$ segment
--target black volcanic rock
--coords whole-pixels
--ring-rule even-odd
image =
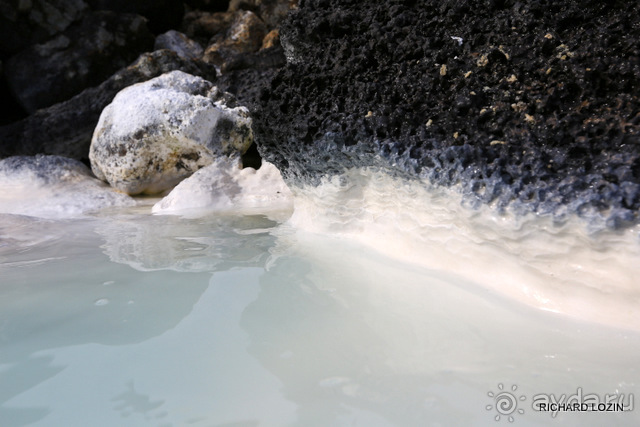
[[[281,38],[289,62],[262,94],[254,126],[261,155],[282,170],[288,179],[315,183],[320,176],[355,166],[379,166],[408,177],[418,177],[440,185],[451,186],[460,183],[471,203],[493,203],[500,209],[510,206],[518,211],[553,215],[560,220],[568,213],[601,218],[612,228],[637,222],[640,203],[640,4],[636,1],[614,1],[404,0],[400,1],[304,0],[281,26]]]
[[[88,87],[96,86],[116,71],[126,66],[142,53],[153,48],[154,38],[147,28],[145,19],[137,15],[101,11],[89,13],[82,21],[72,25],[62,33],[44,43],[32,46],[11,57],[5,64],[5,74],[8,85],[22,106],[30,113],[70,98]]]
[[[4,58],[16,53],[32,44],[43,42],[64,30],[73,22],[80,19],[88,7],[84,0],[31,0],[27,1],[9,0],[1,0],[0,5],[0,56]]]
[[[184,3],[180,0],[86,0],[90,7],[95,10],[106,10],[121,13],[131,13],[141,15],[148,19],[148,26],[150,30],[156,34],[161,33],[173,28],[177,28],[180,24],[184,13]]]

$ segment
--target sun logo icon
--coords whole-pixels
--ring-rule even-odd
[[[495,409],[498,414],[494,417],[495,421],[500,421],[503,416],[507,417],[509,422],[514,422],[514,413],[524,414],[524,409],[518,409],[518,401],[522,401],[526,400],[526,396],[522,395],[516,398],[517,385],[511,386],[511,391],[504,391],[504,387],[502,383],[498,383],[498,387],[499,391],[495,392],[491,391],[488,392],[488,396],[493,399],[493,404],[485,406],[488,411]]]

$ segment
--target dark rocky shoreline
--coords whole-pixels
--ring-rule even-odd
[[[572,213],[605,221],[609,228],[637,224],[640,198],[640,5],[632,1],[531,1],[396,1],[304,0],[282,25],[281,36],[289,62],[262,95],[255,123],[261,156],[273,163],[292,181],[314,182],[325,173],[336,174],[349,167],[378,166],[403,176],[421,178],[446,186],[461,184],[471,203],[495,203],[500,210],[509,206],[521,213],[551,214],[559,220]]]
[[[351,167],[379,167],[392,174],[448,187],[460,186],[469,207],[490,204],[500,210],[549,215],[560,221],[574,214],[610,228],[621,228],[640,222],[640,4],[632,1],[544,1],[485,0],[469,1],[392,0],[388,2],[337,0],[217,0],[104,2],[92,0],[9,2],[0,11],[0,71],[3,114],[0,129],[0,158],[15,155],[58,154],[88,162],[89,144],[101,112],[120,89],[176,69],[208,79],[250,108],[254,117],[255,144],[244,155],[244,165],[259,167],[262,156],[280,169],[291,184],[317,183],[322,176],[339,174]],[[41,62],[33,70],[47,70],[47,78],[29,85],[36,77],[22,73],[37,56]],[[55,96],[46,86],[69,79],[79,84],[67,93],[65,84]],[[111,22],[97,37],[90,21],[96,17]],[[99,67],[114,54],[114,69]],[[99,76],[87,64],[95,62]]]

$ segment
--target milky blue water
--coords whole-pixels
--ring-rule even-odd
[[[506,425],[513,416],[513,425],[640,425],[640,408],[616,413],[537,413],[531,406],[534,394],[553,394],[619,394],[627,404],[629,395],[635,393],[640,406],[640,334],[620,328],[610,328],[527,307],[451,275],[394,260],[340,238],[302,232],[263,216],[216,214],[190,219],[173,216],[155,216],[132,209],[109,212],[83,219],[50,221],[9,215],[0,215],[0,426],[463,426]],[[499,413],[495,396],[505,391],[518,398],[516,411]]]

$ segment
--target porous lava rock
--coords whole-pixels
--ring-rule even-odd
[[[214,82],[216,78],[216,72],[214,68],[200,61],[182,58],[175,52],[168,50],[160,50],[143,54],[128,66],[120,70],[96,87],[86,89],[71,99],[37,111],[33,115],[12,124],[0,127],[0,158],[18,155],[53,154],[88,161],[89,149],[93,132],[98,122],[101,112],[113,99],[118,92],[133,84],[143,82],[171,71],[179,70]]]
[[[297,7],[298,1],[296,0],[231,0],[229,6],[229,11],[246,10],[250,10],[256,13],[265,23],[270,29],[277,28],[282,20],[284,19],[290,10]]]
[[[280,29],[288,63],[262,94],[255,122],[256,138],[262,157],[278,166],[290,181],[316,182],[322,176],[356,166],[380,166],[392,172],[446,186],[460,185],[470,203],[492,203],[498,210],[510,207],[521,213],[549,214],[560,220],[573,212],[586,218],[595,217],[611,228],[637,223],[640,197],[640,2],[627,0],[613,1],[410,0],[370,1],[334,0],[303,0],[298,10],[291,13]]]
[[[98,85],[116,71],[128,65],[143,52],[152,50],[154,39],[146,26],[145,19],[137,15],[101,11],[88,14],[81,22],[73,25],[57,36],[44,43],[33,46],[18,53],[7,60],[4,71],[10,88],[22,106],[30,113],[68,99],[89,87]]]
[[[174,71],[140,84],[133,85],[121,91],[103,111],[93,136],[89,153],[92,169],[97,177],[110,183],[114,188],[132,195],[141,193],[154,194],[170,189],[182,180],[221,156],[242,155],[253,142],[252,123],[247,107],[237,106],[232,95],[221,91],[206,80],[178,71]]]

